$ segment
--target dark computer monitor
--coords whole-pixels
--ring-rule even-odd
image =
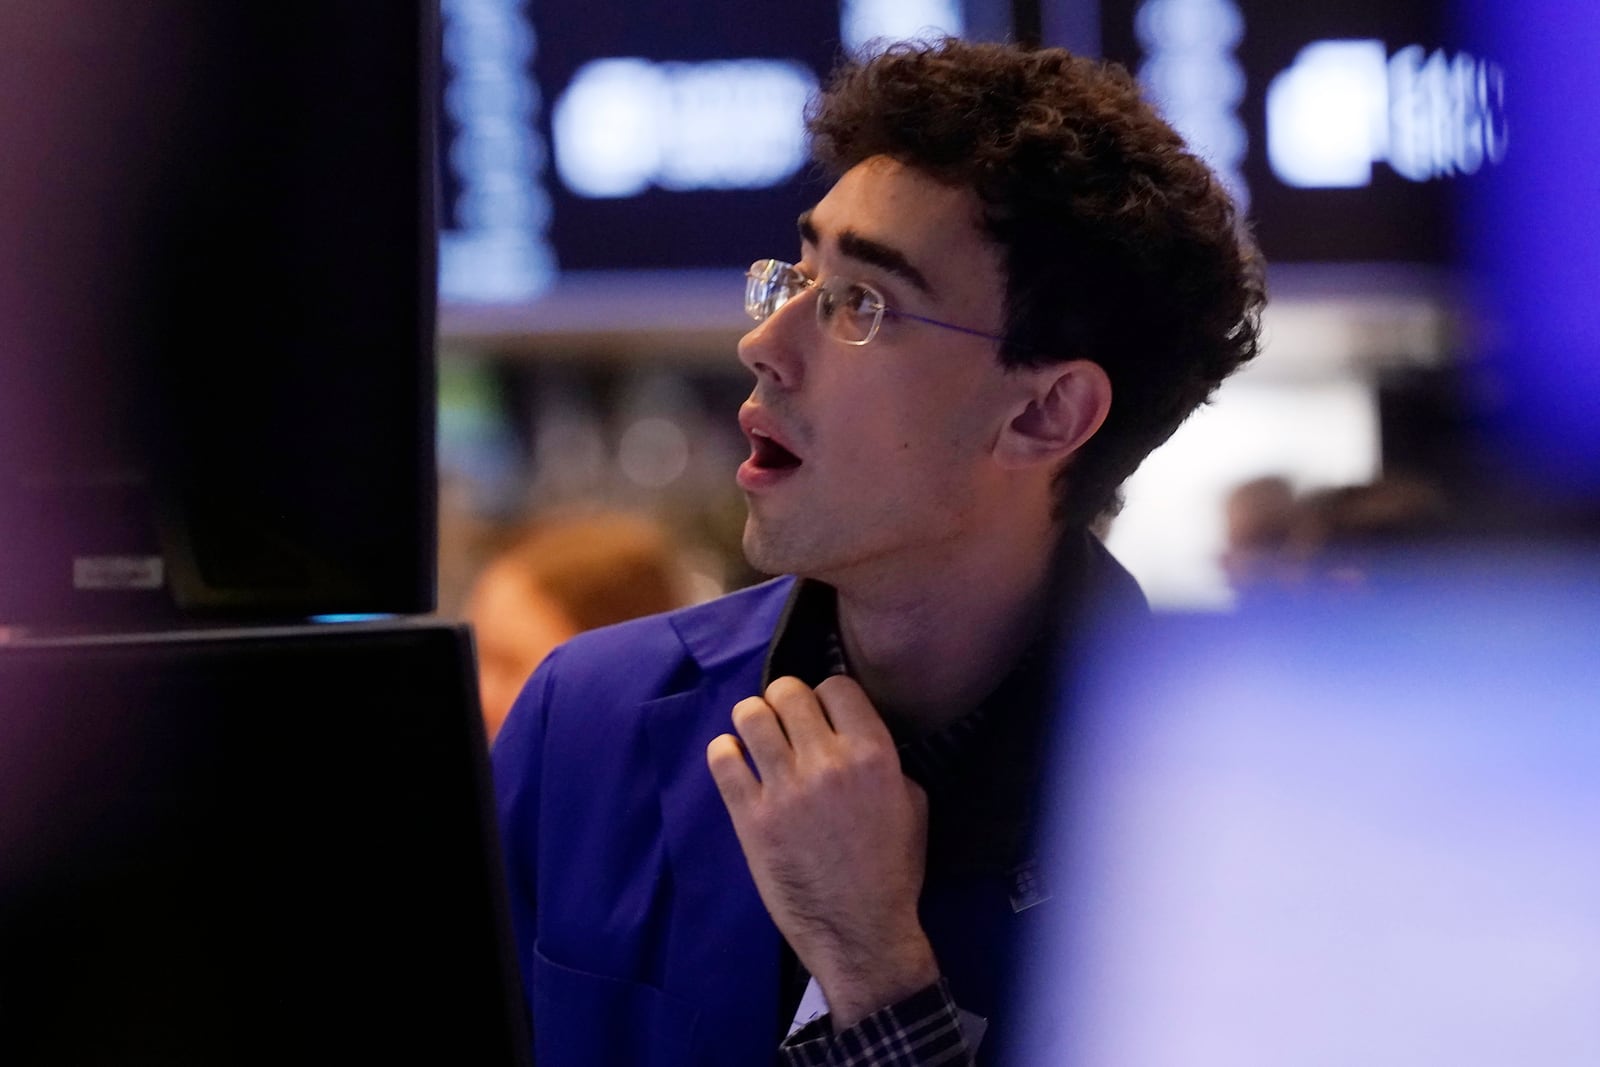
[[[434,131],[436,44],[434,0],[335,0],[319,3],[65,2],[0,8],[0,392],[0,624],[110,626],[220,619],[263,622],[334,613],[408,613],[432,610],[434,564]]]
[[[525,1064],[528,1043],[510,941],[483,732],[466,628],[419,621],[95,637],[0,644],[0,1062],[15,1065],[373,1063]]]

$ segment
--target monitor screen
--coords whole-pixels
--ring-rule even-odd
[[[508,1064],[525,1063],[526,1037],[509,931],[472,657],[465,627],[406,621],[0,643],[0,1058],[15,1064],[159,1063],[172,1065],[401,1062]]]
[[[0,624],[170,622],[200,615],[285,619],[327,612],[423,612],[432,608],[435,265],[432,94],[436,39],[432,0],[220,4],[175,0],[123,4],[68,0],[0,8],[0,426]]]

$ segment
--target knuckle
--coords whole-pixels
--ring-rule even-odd
[[[758,697],[752,697],[739,701],[732,710],[731,719],[736,729],[742,734],[751,724],[764,715],[771,714],[767,702]]]
[[[775,703],[793,701],[803,699],[811,693],[810,688],[797,678],[790,676],[783,676],[773,681],[767,688],[765,692],[766,699],[770,702]]]
[[[875,767],[889,765],[899,768],[899,753],[892,739],[885,732],[882,736],[877,735],[855,736],[848,747],[851,759],[863,767]]]
[[[764,840],[769,840],[774,837],[776,829],[782,825],[771,803],[756,803],[751,805],[744,815],[748,830]]]
[[[849,698],[862,692],[858,682],[847,674],[835,674],[825,679],[818,685],[816,690],[818,694],[825,694],[838,698]]]
[[[708,743],[706,751],[707,758],[714,768],[725,765],[732,759],[740,755],[737,741],[728,734],[721,734],[714,738]]]
[[[890,771],[899,772],[898,758],[885,758],[883,754],[864,747],[852,746],[838,751],[833,758],[819,764],[813,769],[812,784],[814,791],[825,796],[854,790],[861,786],[875,783],[886,777]],[[895,756],[891,749],[890,757]]]
[[[880,787],[888,783],[897,782],[903,774],[898,752],[892,745],[875,743],[854,748],[851,753],[852,772],[857,777]]]

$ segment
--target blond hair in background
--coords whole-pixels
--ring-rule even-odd
[[[492,743],[526,679],[553,648],[580,632],[679,607],[689,602],[689,581],[678,550],[664,526],[642,515],[610,511],[543,518],[499,538],[468,590],[462,614],[473,628],[479,666],[479,685],[486,731]]]

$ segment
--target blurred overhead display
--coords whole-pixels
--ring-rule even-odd
[[[628,11],[567,0],[531,5],[514,0],[443,0],[443,80],[441,120],[441,298],[450,303],[518,303],[537,297],[562,273],[640,269],[741,268],[761,253],[794,245],[794,219],[817,195],[806,170],[802,109],[842,48],[838,5],[793,5],[756,9],[745,3],[662,0]],[[870,2],[845,4],[859,30],[888,25]]]
[[[1265,0],[1103,0],[1101,17],[1105,54],[1128,65],[1161,101],[1167,114],[1249,207],[1264,249],[1272,262],[1389,262],[1444,265],[1460,253],[1453,201],[1460,181],[1500,166],[1511,151],[1506,67],[1493,42],[1469,49],[1442,0],[1352,0],[1335,5],[1288,5]]]

